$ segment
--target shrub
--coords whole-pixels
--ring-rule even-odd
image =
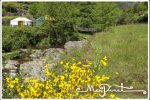
[[[14,26],[16,27],[4,26],[3,29],[3,50],[4,52],[8,52],[14,50],[16,50],[22,48],[32,47],[36,47],[38,46],[39,48],[45,46],[52,46],[61,45],[65,43],[66,41],[73,40],[78,40],[79,38],[79,37],[78,33],[73,31],[67,27],[62,30],[63,25],[60,25],[53,29],[45,24],[42,26],[36,27],[38,26],[33,27],[29,27],[23,26],[25,27],[20,27]]]
[[[6,51],[17,50],[15,49],[24,48],[30,46],[31,43],[29,42],[34,41],[31,39],[35,37],[33,36],[35,31],[34,28],[30,27],[12,27],[6,26],[4,27],[3,28],[3,36],[2,34],[3,40],[3,50]]]
[[[17,17],[18,16],[4,16],[6,17],[2,17],[2,24],[3,26],[8,25],[10,25],[10,20],[11,20]],[[4,13],[5,15],[5,9],[3,9]]]
[[[15,59],[20,57],[20,52],[18,51],[14,51],[8,54],[3,54],[3,59],[12,59],[10,60]]]
[[[29,98],[72,98],[76,98],[119,98],[113,94],[106,95],[103,97],[101,93],[99,92],[93,92],[94,90],[92,89],[96,88],[103,83],[104,83],[110,78],[104,75],[100,76],[95,74],[95,71],[92,66],[93,66],[91,61],[86,60],[85,62],[77,61],[74,59],[73,59],[68,62],[61,61],[59,65],[59,67],[63,67],[64,69],[63,73],[55,74],[52,70],[50,71],[48,67],[50,65],[45,65],[45,80],[43,81],[37,79],[33,79],[25,78],[25,80],[20,79],[16,77],[17,78],[12,79],[8,77],[5,78],[6,87],[2,89],[5,91],[3,91],[6,95],[6,92],[11,91],[10,93],[5,96],[10,97]],[[83,93],[77,91],[85,90],[88,89],[86,93]],[[104,67],[107,62],[103,60],[101,60],[101,62],[103,61],[103,65]]]

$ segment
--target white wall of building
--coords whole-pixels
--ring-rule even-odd
[[[11,20],[10,23],[11,26],[18,26],[18,22],[21,21],[23,21],[25,26],[31,26],[32,25],[32,21],[24,17],[18,17],[18,18]]]

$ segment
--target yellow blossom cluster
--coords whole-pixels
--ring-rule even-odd
[[[106,82],[109,78],[108,76],[102,75],[101,76],[96,74],[94,70],[92,68],[92,62],[88,60],[87,59],[84,63],[80,61],[76,61],[74,58],[71,63],[71,61],[69,62],[61,61],[60,63],[60,67],[62,67],[66,70],[58,75],[54,72],[49,70],[49,64],[46,64],[45,67],[45,79],[44,81],[36,79],[32,79],[26,78],[23,82],[19,82],[18,78],[13,79],[6,77],[8,78],[6,78],[9,89],[14,89],[20,98],[64,98],[62,99],[69,98],[101,98],[102,93],[98,92],[90,91],[92,90],[86,87],[91,86],[93,86],[91,87],[97,89],[99,85]],[[104,96],[107,98],[118,98],[113,94],[109,95]],[[76,90],[78,89],[83,91],[87,91],[85,92],[80,92]],[[103,60],[104,62],[108,59],[104,58]],[[104,65],[105,66],[106,64],[102,62]]]
[[[104,58],[100,60],[100,62],[104,67],[107,66],[107,57],[105,56]]]

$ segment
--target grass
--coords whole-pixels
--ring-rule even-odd
[[[109,63],[108,68],[105,69],[104,72],[111,76],[111,82],[114,83],[118,84],[122,82],[123,83],[127,86],[133,85],[132,86],[136,89],[142,89],[147,90],[148,84],[148,80],[147,82],[148,76],[148,28],[147,24],[138,24],[134,25],[127,25],[119,26],[112,28],[111,32],[105,33],[97,33],[92,41],[93,44],[97,44],[96,46],[103,49],[105,54],[107,55]],[[133,93],[130,97],[129,95],[130,98],[134,97],[134,95]],[[136,95],[135,97],[137,97],[141,94],[134,94]],[[115,76],[115,72],[117,72],[120,74],[116,75]]]
[[[80,51],[73,51],[65,55],[65,60],[69,60],[71,58],[69,57],[74,57],[79,60],[84,60],[82,59],[88,58],[92,60],[94,62],[96,57],[95,54],[101,54],[98,56],[102,56],[106,55],[108,58],[108,66],[104,68],[97,72],[99,74],[104,74],[108,76],[110,76],[109,84],[113,84],[120,85],[122,82],[126,87],[133,86],[135,90],[136,89],[144,90],[148,91],[148,40],[148,25],[146,24],[134,24],[130,25],[125,25],[112,27],[109,31],[97,33],[89,38],[88,37],[89,42],[87,46]],[[123,98],[147,98],[147,95],[143,95],[142,93],[117,93],[118,97]],[[101,55],[102,52],[105,55]]]

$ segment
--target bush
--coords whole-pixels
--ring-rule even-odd
[[[6,10],[4,9],[2,9],[2,16],[6,15]]]
[[[113,98],[117,99],[118,97],[111,93],[103,96],[104,95],[99,92],[93,92],[95,88],[96,90],[101,84],[106,83],[107,80],[109,80],[109,77],[103,74],[104,75],[99,75],[95,74],[95,70],[93,69],[93,65],[91,61],[87,60],[86,61],[86,62],[77,61],[74,59],[72,59],[68,62],[61,61],[60,64],[57,65],[65,70],[64,71],[62,74],[57,74],[52,71],[49,70],[49,64],[45,65],[45,80],[43,81],[37,79],[33,79],[25,78],[26,79],[22,81],[22,78],[17,78],[12,79],[8,77],[5,77],[5,79],[3,89],[4,98],[10,97],[11,98],[15,97],[20,98],[57,98],[55,99],[61,98],[65,99],[66,98],[108,98]],[[104,66],[96,66],[99,67],[104,67],[107,63],[107,62],[102,60],[104,65]],[[86,93],[83,93],[77,91],[86,90],[84,89],[88,89]]]
[[[9,52],[13,50],[16,50],[22,48],[32,47],[36,47],[41,48],[46,46],[46,47],[62,45],[63,44],[67,41],[72,40],[77,40],[79,39],[79,35],[68,28],[65,28],[63,31],[62,28],[60,28],[64,26],[59,26],[57,27],[55,32],[50,28],[52,27],[48,27],[45,25],[43,26],[38,26],[40,27],[34,26],[36,27],[29,27],[23,26],[25,27],[20,27],[14,26],[16,27],[4,26],[3,29],[3,44],[3,48],[2,46],[4,52]],[[54,33],[57,32],[57,34]]]
[[[11,60],[16,59],[20,57],[20,52],[18,51],[14,51],[12,52],[7,54],[3,54],[3,56],[2,56],[4,60],[9,59]]]
[[[2,17],[2,24],[3,26],[8,25],[10,25],[10,20],[11,20],[17,17],[18,16],[4,16],[6,17]],[[4,11],[6,10],[4,9],[3,9]]]
[[[50,46],[50,43],[51,39],[49,35],[48,38],[44,38],[36,45],[39,47],[45,47],[46,45],[46,47]]]
[[[34,43],[31,43],[35,41],[31,39],[35,38],[34,37],[35,31],[34,27],[12,27],[7,26],[3,27],[3,36],[2,34],[3,40],[2,39],[3,43],[3,49],[4,51],[8,51],[15,50],[21,48],[25,48],[33,44]]]
[[[148,22],[148,10],[147,12],[148,7],[148,3],[146,2],[136,2],[134,3],[127,3],[121,4],[125,7],[122,8],[123,12],[121,16],[118,18],[117,23],[120,24],[124,24],[137,23],[144,22]]]

